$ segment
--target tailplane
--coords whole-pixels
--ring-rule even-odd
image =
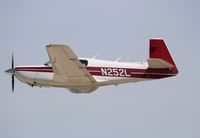
[[[178,70],[173,59],[170,54],[166,45],[163,39],[150,39],[150,45],[149,56],[150,56],[148,60],[149,68],[152,69],[162,69],[160,68],[164,69],[168,68],[174,72],[178,73]]]

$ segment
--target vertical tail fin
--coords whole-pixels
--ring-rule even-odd
[[[149,53],[150,59],[152,58],[153,60],[153,58],[157,59],[161,59],[171,64],[172,65],[174,66],[170,69],[174,72],[177,72],[178,74],[178,70],[173,59],[170,54],[170,52],[169,52],[167,47],[163,39],[150,39],[150,48]]]

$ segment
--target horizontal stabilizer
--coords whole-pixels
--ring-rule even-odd
[[[153,69],[168,68],[174,67],[175,66],[170,63],[162,59],[156,58],[150,58],[148,59],[147,59],[149,67],[149,68]]]

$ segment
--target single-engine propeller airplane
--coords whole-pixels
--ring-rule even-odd
[[[4,71],[12,76],[12,93],[14,90],[14,77],[15,77],[22,82],[27,84],[31,86],[48,87],[57,87],[66,88],[75,93],[89,93],[95,91],[99,86],[116,85],[126,83],[137,82],[142,81],[159,79],[176,76],[178,74],[178,70],[169,52],[163,39],[150,39],[150,44],[149,57],[146,62],[127,62],[111,61],[101,60],[93,58],[78,58],[74,52],[72,51],[70,47],[66,45],[54,44],[47,45],[46,47],[50,60],[43,65],[36,66],[34,65],[18,66],[14,67],[14,59],[12,53],[12,64],[11,69]]]

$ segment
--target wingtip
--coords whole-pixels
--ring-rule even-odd
[[[48,44],[50,45],[46,45],[46,47],[58,47],[56,46],[65,47],[70,47],[68,45],[64,44]]]

